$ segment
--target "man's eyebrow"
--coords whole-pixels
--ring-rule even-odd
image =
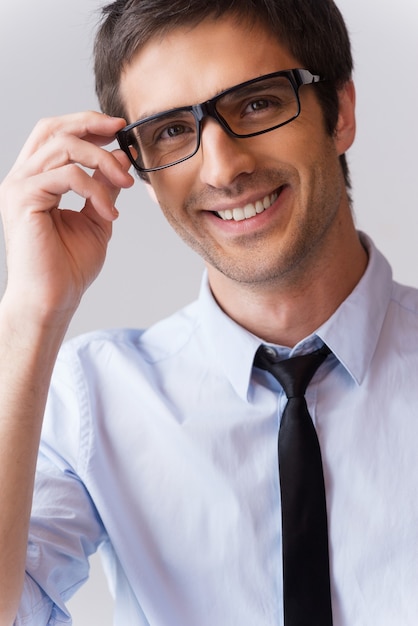
[[[229,93],[229,88],[223,97],[226,101],[228,98],[243,97],[251,96],[255,93],[268,90],[271,86],[271,84],[266,84],[261,81],[240,87],[240,85],[231,88],[233,91]]]
[[[155,115],[159,116],[153,121],[157,122],[163,122],[167,119],[171,121],[175,121],[175,120],[184,118],[188,114],[189,119],[193,114],[191,112],[190,107],[180,107],[170,110],[166,110],[156,114]],[[140,119],[146,119],[145,117]]]
[[[139,115],[134,116],[131,123],[135,123],[135,122],[152,116],[153,115],[159,113],[157,112],[149,112],[145,111],[147,112],[142,113]]]
[[[189,108],[188,104],[183,106],[175,107],[168,109],[167,108],[162,110],[146,111],[139,116],[135,118],[134,123],[135,121],[139,121],[158,115],[170,114],[174,114],[178,109],[180,115],[181,111],[181,110]]]

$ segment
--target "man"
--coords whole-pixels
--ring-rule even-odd
[[[87,557],[100,546],[104,552],[116,601],[115,623],[149,625],[328,624],[339,626],[417,623],[417,478],[416,473],[418,326],[417,292],[392,283],[390,268],[368,238],[356,232],[351,214],[346,153],[355,138],[354,95],[348,37],[340,14],[330,0],[286,0],[226,2],[119,0],[108,7],[96,44],[96,80],[103,110],[116,118],[90,112],[44,121],[35,129],[2,187],[0,197],[7,245],[9,280],[0,311],[1,354],[0,480],[1,540],[0,624],[59,624],[69,620],[64,602],[88,576]],[[207,271],[198,302],[146,331],[98,332],[66,344],[57,357],[64,333],[83,293],[100,269],[116,212],[113,204],[120,189],[132,185],[129,166],[133,164],[179,235],[205,258]],[[296,398],[263,367],[273,353],[272,368],[290,358],[324,350],[306,393],[307,405],[320,442],[325,487],[332,614],[298,610],[304,579],[322,557],[296,563],[296,581],[289,599],[285,541],[287,499],[277,455],[279,425]],[[58,210],[61,195],[70,189],[87,199],[82,213]],[[116,132],[123,152],[104,150]],[[38,467],[31,519],[29,523],[36,458]],[[92,178],[79,165],[95,170]]]

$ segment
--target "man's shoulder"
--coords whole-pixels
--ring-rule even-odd
[[[136,328],[111,328],[107,329],[100,329],[86,332],[75,336],[66,340],[61,348],[58,360],[70,360],[74,357],[78,357],[82,359],[89,355],[103,353],[102,351],[123,349],[128,350],[136,345],[145,331],[144,329]]]
[[[393,282],[391,296],[383,323],[381,335],[384,344],[393,347],[404,363],[417,363],[418,355],[418,289],[395,282]]]
[[[76,355],[80,360],[100,359],[112,353],[141,355],[143,359],[153,361],[178,351],[190,338],[199,324],[196,308],[196,303],[192,303],[164,319],[159,321],[147,328],[115,328],[96,330],[81,334],[66,341],[61,349],[60,358],[66,360]]]
[[[405,285],[394,281],[392,289],[391,300],[392,305],[400,311],[405,313],[407,316],[409,313],[412,321],[415,317],[418,321],[418,289],[414,287]]]

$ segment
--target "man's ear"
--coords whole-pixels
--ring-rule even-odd
[[[355,89],[353,81],[351,80],[344,84],[342,88],[338,91],[339,103],[339,112],[337,124],[334,134],[334,139],[337,151],[339,155],[344,154],[351,146],[354,140],[356,131],[355,105],[356,99]]]

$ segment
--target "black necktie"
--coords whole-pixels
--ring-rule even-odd
[[[282,417],[279,432],[278,451],[282,514],[284,620],[285,626],[332,626],[326,503],[321,454],[316,432],[307,408],[305,397],[306,388],[317,369],[330,352],[326,345],[313,353],[279,361],[271,349],[261,346],[256,353],[255,366],[268,371],[279,381],[288,399]]]

